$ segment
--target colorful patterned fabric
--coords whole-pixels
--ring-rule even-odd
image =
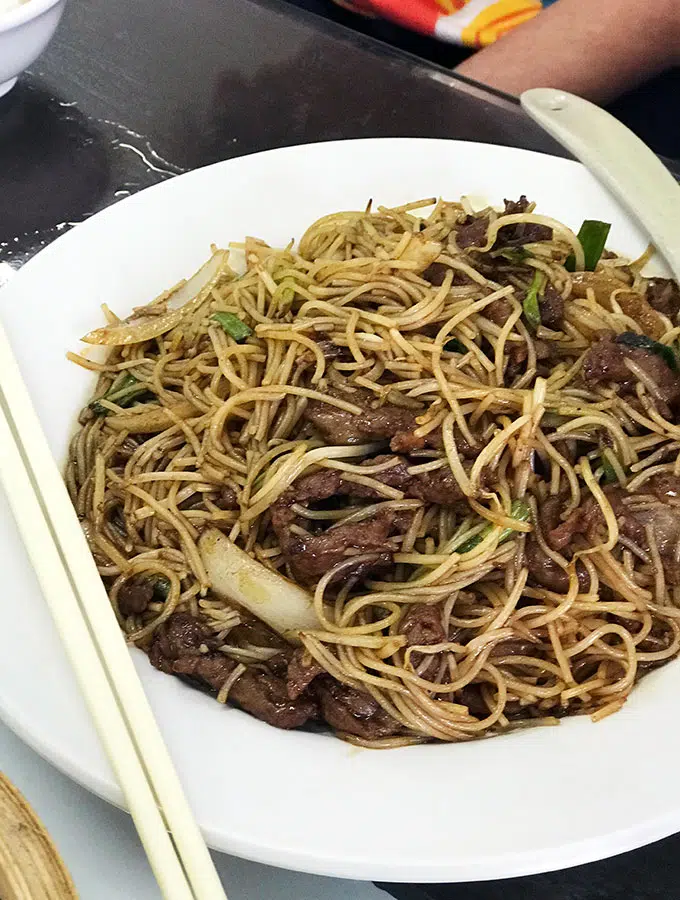
[[[341,5],[364,15],[383,17],[413,30],[451,42],[477,48],[490,44],[512,29],[532,19],[544,8],[557,0],[335,0]]]

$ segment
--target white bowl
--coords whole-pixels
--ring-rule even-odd
[[[43,51],[52,37],[61,18],[66,0],[30,0],[7,13],[0,12],[0,97],[7,93],[14,85],[19,74],[34,62]]]

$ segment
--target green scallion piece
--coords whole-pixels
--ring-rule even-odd
[[[488,526],[483,531],[470,538],[458,547],[455,552],[459,554],[463,554],[469,552],[481,543],[484,537],[488,534],[489,529]]]
[[[672,371],[677,372],[679,371],[678,359],[672,347],[654,340],[644,335],[641,335],[634,332],[625,332],[615,337],[615,343],[621,344],[634,349],[639,349],[648,351],[660,356]]]
[[[525,260],[533,255],[521,246],[516,248],[507,248],[502,250],[498,255],[506,259],[510,262],[518,265],[525,261]]]
[[[536,270],[531,284],[523,302],[524,317],[531,328],[536,329],[541,323],[539,300],[539,292],[542,292],[545,280],[544,272]]]
[[[444,344],[443,349],[448,352],[466,353],[467,349],[463,343],[459,340],[455,338],[448,341]]]
[[[164,602],[168,597],[170,590],[170,582],[168,578],[164,576],[158,576],[153,581],[153,591],[154,595],[153,599],[157,602]]]
[[[584,251],[584,266],[586,271],[594,271],[602,256],[611,227],[609,223],[593,220],[585,220],[579,230],[578,237]],[[575,258],[572,253],[565,262],[565,268],[569,271],[575,271]]]
[[[251,328],[234,314],[225,312],[216,312],[210,318],[218,323],[222,329],[238,343],[242,342],[254,333]]]
[[[618,482],[618,477],[614,467],[610,461],[606,452],[601,452],[601,460],[603,472],[603,479],[605,483],[610,484]]]
[[[523,500],[514,500],[511,506],[511,518],[521,522],[525,522],[529,520],[531,515],[531,510],[527,502]],[[494,526],[488,524],[482,531],[465,542],[457,548],[456,553],[461,554],[466,553],[478,546],[486,536],[490,533]],[[503,543],[517,532],[510,528],[506,528],[501,531],[498,543]]]
[[[139,382],[137,378],[131,374],[125,373],[118,377],[103,396],[91,402],[89,406],[96,416],[106,416],[112,411],[100,401],[107,400],[123,408],[129,407],[133,401],[141,399],[143,395],[153,396],[146,385]]]

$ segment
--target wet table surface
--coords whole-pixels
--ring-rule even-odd
[[[138,189],[202,165],[272,147],[343,138],[386,136],[455,137],[557,152],[554,144],[526,119],[516,103],[455,78],[446,72],[286,5],[246,0],[121,0],[114,4],[101,0],[73,0],[53,42],[34,69],[0,105],[0,177],[2,184],[0,243],[1,258],[16,267],[71,224]]]
[[[514,101],[452,76],[449,72],[273,0],[117,0],[71,0],[54,43],[9,96],[0,100],[0,284],[41,248],[100,209],[147,186],[213,162],[269,148],[325,140],[383,136],[443,137],[498,143],[558,154],[562,151],[529,120]],[[0,763],[45,818],[76,877],[83,900],[128,896],[143,900],[158,896],[129,819],[69,783],[0,726]],[[487,900],[549,897],[553,900],[645,900],[679,896],[680,840],[673,838],[616,860],[552,875],[490,884],[421,887],[391,885],[388,890],[405,900]],[[368,900],[382,896],[374,886],[281,872],[220,857],[232,898],[350,898]],[[96,850],[87,835],[97,834]]]

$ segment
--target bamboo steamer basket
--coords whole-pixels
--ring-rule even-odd
[[[5,900],[78,900],[76,890],[69,874],[43,825],[25,799],[6,777],[0,773],[0,899]]]

